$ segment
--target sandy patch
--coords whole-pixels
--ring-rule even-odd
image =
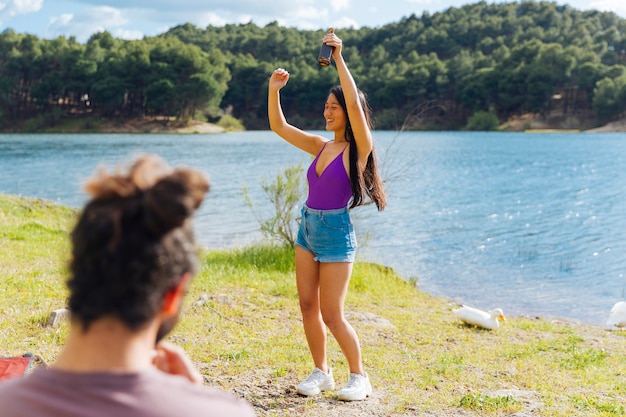
[[[592,129],[587,130],[586,132],[596,133],[611,132],[626,132],[626,119],[616,121],[612,122],[600,127]]]
[[[133,119],[121,121],[113,121],[97,128],[100,133],[155,133],[206,134],[222,133],[226,130],[215,124],[205,122],[195,121],[184,124],[175,120],[168,121],[157,119],[149,119]]]
[[[194,133],[203,134],[222,133],[226,130],[217,125],[209,123],[203,122],[194,122],[189,125],[185,127],[176,128],[175,131],[177,133]]]

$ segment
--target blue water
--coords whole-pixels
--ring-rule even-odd
[[[389,194],[389,207],[380,214],[371,206],[353,211],[360,245],[359,259],[389,265],[407,279],[417,279],[419,288],[434,295],[485,308],[502,307],[506,314],[568,319],[594,324],[603,324],[613,303],[626,298],[626,134],[563,134],[376,132],[377,146]],[[170,163],[193,166],[208,174],[213,188],[197,217],[196,226],[199,242],[210,248],[232,248],[262,239],[255,216],[244,202],[242,188],[247,187],[261,217],[271,212],[260,185],[270,181],[287,167],[302,163],[305,167],[312,159],[269,132],[247,132],[211,135],[0,135],[0,193],[46,198],[65,205],[80,207],[86,198],[80,186],[99,164],[110,168],[138,153],[156,152]]]

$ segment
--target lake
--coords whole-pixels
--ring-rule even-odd
[[[387,180],[388,208],[379,214],[373,206],[357,208],[353,214],[360,246],[357,258],[390,266],[407,280],[415,280],[422,291],[483,308],[501,307],[506,314],[568,319],[593,324],[603,324],[613,303],[626,298],[626,134],[553,134],[434,132],[375,132],[382,173]],[[199,243],[209,248],[232,248],[262,240],[256,217],[245,203],[242,190],[247,187],[261,217],[272,212],[260,184],[271,181],[287,167],[302,163],[305,168],[312,159],[268,131],[209,135],[72,134],[0,135],[0,193],[45,198],[67,206],[80,207],[87,198],[80,186],[99,164],[111,168],[139,153],[157,153],[172,165],[185,164],[199,169],[210,177],[213,187],[195,222]]]

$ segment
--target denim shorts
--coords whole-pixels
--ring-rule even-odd
[[[296,245],[300,246],[313,254],[316,261],[323,262],[354,262],[357,244],[354,228],[347,208],[328,210],[320,210],[312,209],[304,205],[301,211],[301,219],[296,241]]]

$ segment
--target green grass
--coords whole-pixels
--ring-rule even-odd
[[[346,314],[360,336],[366,370],[370,373],[375,392],[374,398],[358,406],[364,415],[504,416],[519,412],[535,416],[626,416],[626,332],[609,332],[596,327],[509,316],[498,331],[482,331],[460,324],[451,312],[453,305],[446,300],[428,296],[384,266],[357,261],[346,302]],[[330,393],[311,399],[294,396],[293,387],[313,368],[301,324],[294,277],[293,252],[291,248],[261,245],[229,251],[203,251],[201,271],[194,281],[186,299],[183,318],[170,339],[184,347],[205,376],[207,383],[241,394],[263,415],[287,415],[324,416],[329,403],[342,408]],[[53,329],[43,326],[50,311],[65,305],[67,294],[64,282],[69,248],[67,233],[75,220],[75,211],[39,200],[0,196],[0,356],[33,352],[52,362],[66,339],[67,323]],[[347,380],[347,366],[337,344],[330,336],[328,354],[339,387]],[[529,393],[540,406],[528,411],[528,402],[508,391]]]
[[[522,406],[521,403],[510,395],[493,397],[480,394],[465,394],[460,401],[460,406],[467,409],[474,410],[479,410],[485,412],[505,411],[509,413],[517,412],[522,410]]]

